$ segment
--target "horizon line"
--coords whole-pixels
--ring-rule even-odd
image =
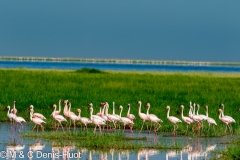
[[[194,61],[174,60],[151,60],[131,59],[127,59],[107,58],[68,58],[66,57],[62,58],[58,57],[59,58],[53,57],[40,57],[20,56],[0,56],[0,60],[19,61],[34,61],[39,62],[37,61],[44,62],[76,62],[95,63],[109,63],[128,64],[153,64],[158,65],[156,64],[163,65],[202,65],[206,66],[207,65],[235,65],[239,66],[240,64],[240,62],[220,62],[200,61]]]

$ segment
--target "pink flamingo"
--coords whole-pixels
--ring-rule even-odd
[[[11,113],[15,114],[16,116],[17,112],[16,105],[16,101],[14,101],[13,105],[14,103],[13,108],[12,110],[11,108]]]
[[[219,118],[222,122],[226,124],[225,134],[226,134],[227,128],[228,126],[231,136],[233,133],[232,129],[229,125],[232,123],[236,123],[236,122],[232,117],[228,116],[223,116],[223,110],[221,109],[218,110],[219,114]]]
[[[71,104],[69,101],[69,114],[70,112],[69,116],[70,120],[69,130],[71,126],[71,121],[73,121],[74,125],[74,131],[76,131],[76,121],[80,120],[79,119],[77,115],[73,112],[71,112]]]
[[[166,106],[166,110],[169,112],[167,112],[167,116],[168,120],[174,124],[174,129],[172,133],[174,135],[176,135],[176,130],[178,127],[177,123],[182,122],[181,120],[176,117],[172,116],[169,116],[170,108],[170,106]]]
[[[217,125],[216,121],[212,118],[208,116],[208,107],[206,104],[205,109],[206,107],[206,113],[207,121],[209,125],[209,129],[208,130],[210,129],[211,124],[216,125]],[[213,125],[213,127],[215,133],[215,129]]]
[[[141,112],[141,108],[142,102],[141,101],[137,101],[136,104],[139,104],[139,108],[138,113],[139,116],[142,120],[143,121],[142,126],[139,132],[140,134],[142,130],[143,128],[143,126],[146,120],[147,122],[149,120],[147,114]],[[148,130],[148,126],[146,123],[147,127],[147,131]]]
[[[128,104],[127,107],[128,107],[127,118],[128,118],[133,121],[137,118],[132,114],[130,114],[130,104]]]
[[[38,113],[34,113],[34,107],[35,106],[31,105],[30,104],[29,109],[32,110],[33,114],[32,116],[38,118],[45,120],[46,120],[45,116],[41,115],[43,114]]]
[[[85,125],[86,131],[88,129],[87,126],[87,125],[92,123],[92,122],[89,118],[85,117],[81,117],[81,109],[79,109],[77,110],[78,114],[78,119],[79,119],[81,123]]]
[[[151,125],[150,130],[151,132],[152,123],[154,123],[154,134],[156,134],[156,133],[160,127],[161,125],[160,126],[159,122],[164,122],[162,120],[158,118],[155,114],[149,114],[150,104],[151,103],[146,103],[148,104],[144,105],[148,107],[146,114],[148,118],[149,121],[151,121]],[[158,124],[158,128],[157,126]]]
[[[123,134],[125,130],[125,126],[128,125],[130,126],[130,129],[133,134],[132,128],[134,127],[132,125],[134,124],[132,120],[126,117],[122,117],[121,115],[122,115],[123,106],[120,105],[119,107],[120,111],[120,116],[121,122],[122,122],[124,126],[123,132]]]
[[[10,125],[12,126],[13,125],[13,121],[16,116],[15,114],[11,113],[10,112],[10,106],[5,107],[8,109],[7,115],[10,120]]]
[[[42,132],[44,132],[44,125],[43,127],[42,123],[46,123],[43,119],[36,117],[33,116],[33,109],[30,109],[30,119],[35,125],[33,129],[34,130],[37,125],[40,125],[42,129]],[[38,131],[38,126],[37,128],[37,133]]]
[[[58,126],[56,130],[57,131],[59,127],[59,125],[61,125],[63,132],[64,130],[62,123],[63,122],[67,122],[67,121],[62,115],[58,114],[56,114],[56,109],[57,107],[55,103],[53,106],[54,110],[52,114],[53,117],[55,121],[58,121]]]
[[[101,125],[105,125],[106,123],[106,121],[102,118],[96,115],[93,115],[93,108],[91,104],[90,107],[87,109],[90,110],[90,118],[93,123],[94,124],[95,124],[94,132],[96,132],[96,129],[98,126],[101,133]]]
[[[194,102],[193,106],[193,110],[191,106],[190,105],[190,110],[194,112],[191,113],[191,117],[194,121],[198,123],[198,128],[197,126],[198,132],[199,137],[200,135],[201,130],[200,132],[201,127],[201,123],[202,119],[199,115],[195,115],[195,108],[196,104]]]
[[[113,122],[114,128],[115,131],[116,129],[116,122],[120,121],[120,118],[115,115],[109,114],[108,111],[109,106],[108,102],[105,102],[105,114],[110,121]]]
[[[189,117],[184,116],[183,114],[184,106],[183,105],[179,106],[182,108],[182,113],[181,117],[182,115],[182,120],[187,123],[187,124],[192,125],[194,123],[193,119],[192,119]],[[188,125],[187,126],[187,130],[186,130],[188,133]]]

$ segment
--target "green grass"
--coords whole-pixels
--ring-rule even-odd
[[[189,101],[199,103],[201,107],[198,113],[205,114],[205,105],[209,105],[209,116],[215,119],[218,124],[214,135],[212,131],[208,132],[206,128],[204,128],[202,136],[220,136],[226,127],[218,118],[218,107],[220,103],[225,103],[225,115],[230,115],[236,119],[237,123],[232,125],[234,134],[239,134],[239,116],[240,112],[235,112],[240,106],[240,74],[236,73],[182,73],[178,72],[174,73],[156,72],[117,72],[111,71],[105,72],[93,69],[73,70],[68,71],[58,70],[31,70],[30,69],[0,69],[0,86],[1,90],[0,95],[0,121],[8,121],[6,106],[8,105],[12,106],[15,99],[18,111],[18,115],[23,117],[30,122],[28,108],[30,104],[34,105],[34,110],[47,116],[47,128],[50,128],[52,119],[50,115],[52,111],[52,104],[58,104],[58,99],[68,99],[72,105],[72,111],[76,112],[79,107],[82,111],[82,116],[89,117],[89,113],[87,103],[92,102],[94,106],[94,113],[98,113],[100,102],[107,101],[110,105],[109,113],[112,113],[112,104],[113,100],[117,106],[121,105],[124,107],[122,115],[126,117],[127,108],[127,104],[131,104],[131,111],[137,118],[134,125],[134,130],[139,130],[141,126],[142,122],[138,115],[138,106],[135,101],[141,100],[145,105],[148,101],[151,105],[150,113],[153,113],[163,120],[162,126],[159,132],[169,132],[173,129],[173,125],[167,120],[165,108],[168,104],[171,108],[170,115],[173,115],[181,119],[181,110],[178,106],[182,104],[185,106],[184,115],[188,114]],[[177,134],[189,134],[194,136],[198,133],[185,133],[186,127],[186,123],[180,123]],[[142,112],[146,112],[147,107],[142,107]],[[116,114],[120,111],[116,109]],[[205,122],[204,126],[208,127]]]

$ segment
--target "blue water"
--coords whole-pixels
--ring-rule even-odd
[[[127,64],[105,63],[95,63],[73,62],[48,62],[28,61],[0,61],[0,68],[23,68],[44,69],[57,69],[70,70],[74,70],[84,68],[93,68],[103,70],[113,70],[134,71],[156,71],[177,72],[192,72],[190,71],[199,72],[240,72],[240,66],[210,66],[188,65],[163,65],[155,64],[157,65],[151,64]]]

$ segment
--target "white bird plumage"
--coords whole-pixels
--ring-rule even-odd
[[[42,132],[44,132],[44,125],[43,127],[42,123],[46,123],[43,119],[36,117],[33,116],[33,109],[30,109],[30,119],[35,125],[33,129],[34,130],[37,125],[40,125],[42,129]],[[37,127],[37,131],[38,133],[38,129]]]
[[[149,108],[147,109],[146,114],[148,118],[148,119],[151,123],[150,131],[151,131],[152,123],[154,123],[154,134],[156,134],[156,133],[160,127],[161,125],[160,126],[159,122],[164,122],[154,114],[149,114],[150,107],[150,103],[145,104],[145,106]]]
[[[176,130],[178,127],[177,123],[182,122],[179,118],[173,116],[169,116],[170,110],[170,106],[166,106],[167,114],[167,119],[174,124],[174,129],[172,133],[174,135],[176,135]]]
[[[126,117],[122,117],[121,115],[122,115],[123,106],[120,105],[119,107],[120,111],[120,119],[124,126],[123,132],[123,134],[125,130],[125,126],[128,125],[130,126],[130,129],[133,134],[132,127],[133,123],[134,124],[132,120]]]

